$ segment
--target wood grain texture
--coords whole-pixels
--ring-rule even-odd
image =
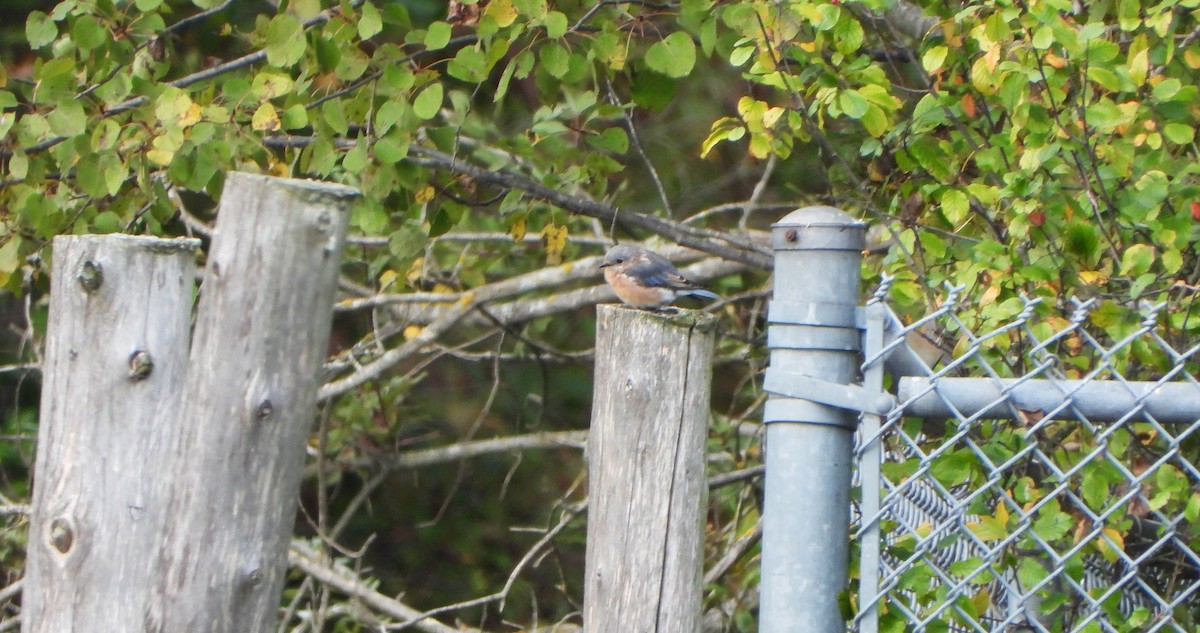
[[[142,631],[168,633],[251,633],[274,630],[307,438],[314,418],[318,373],[326,353],[342,246],[355,190],[336,185],[234,173],[227,178],[202,285],[186,387],[180,411],[181,430],[176,439],[172,476],[179,482],[168,509],[169,519],[152,554],[151,571],[161,586],[161,601],[146,611]]]
[[[43,363],[43,382],[22,617],[25,633],[141,630],[143,612],[156,597],[156,580],[149,572],[149,553],[157,544],[157,527],[165,517],[169,480],[158,475],[173,472],[174,416],[180,400],[187,360],[197,241],[111,235],[105,236],[61,236],[54,239],[49,321]]]
[[[585,580],[584,621],[588,632],[687,633],[700,630],[703,553],[703,523],[706,493],[704,450],[708,417],[715,318],[690,311],[670,316],[609,305],[598,306],[595,387],[588,451],[589,499]]]

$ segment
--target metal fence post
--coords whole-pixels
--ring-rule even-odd
[[[846,626],[837,599],[847,586],[853,429],[858,415],[846,408],[817,403],[852,398],[851,388],[842,388],[855,380],[860,364],[861,335],[857,322],[861,259],[866,225],[834,208],[819,206],[799,209],[773,226],[772,239],[775,256],[774,296],[769,309],[767,390],[773,392],[765,407],[764,418],[767,427],[761,580],[760,633],[840,633]],[[779,396],[786,379],[786,393],[812,392],[813,398]]]

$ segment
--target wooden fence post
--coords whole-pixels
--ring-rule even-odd
[[[161,601],[145,614],[144,631],[168,633],[251,633],[274,630],[305,451],[314,415],[320,368],[326,354],[341,254],[349,212],[357,191],[340,185],[231,173],[226,182],[203,280],[174,457],[161,476],[174,478],[173,492],[160,542],[148,544],[151,573],[160,581]]]
[[[158,579],[148,573],[146,553],[155,543],[167,492],[164,480],[146,473],[160,474],[170,470],[174,414],[185,379],[197,241],[111,235],[103,236],[61,236],[54,239],[49,321],[44,357],[39,435],[23,597],[23,630],[27,633],[61,633],[75,631],[138,631]]]
[[[588,447],[589,500],[584,592],[584,625],[589,632],[692,633],[700,629],[706,484],[705,455],[715,318],[688,312],[671,317],[612,305],[598,306],[593,412]]]

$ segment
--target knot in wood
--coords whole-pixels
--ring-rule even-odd
[[[74,535],[73,528],[69,519],[60,517],[52,520],[49,526],[48,533],[48,540],[51,546],[60,553],[65,554],[69,552],[73,546],[74,540]]]
[[[142,380],[146,378],[152,373],[154,366],[153,360],[149,354],[142,350],[137,350],[129,357],[129,371],[128,376],[129,380],[134,382]]]
[[[243,585],[247,588],[255,587],[261,584],[264,578],[264,575],[260,567],[255,567],[243,572]]]
[[[263,421],[269,418],[273,413],[273,403],[268,399],[264,399],[256,406],[254,413],[255,418],[260,421]]]
[[[327,211],[322,211],[316,219],[316,226],[317,230],[323,233],[327,232],[332,228],[333,220],[331,214]]]
[[[76,278],[82,289],[86,292],[90,293],[99,289],[103,283],[103,273],[101,265],[97,262],[91,260],[87,260],[82,263],[78,272]]]

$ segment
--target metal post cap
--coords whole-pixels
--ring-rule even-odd
[[[855,219],[841,210],[827,206],[810,206],[793,211],[772,226],[772,246],[777,250],[838,250],[861,251],[865,246],[866,223]]]

